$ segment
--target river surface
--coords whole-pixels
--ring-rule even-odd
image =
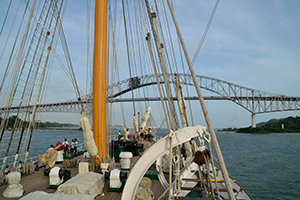
[[[34,139],[35,140],[34,142],[35,146],[34,147],[36,152],[43,154],[44,153],[49,149],[50,145],[52,145],[56,146],[56,144],[59,140],[62,144],[65,138],[66,138],[70,146],[72,139],[77,139],[79,144],[84,142],[83,141],[83,136],[82,131],[78,130],[78,128],[74,128],[72,129],[68,129],[64,130],[60,129],[43,129],[39,131],[37,135]]]
[[[279,200],[300,199],[300,158],[299,154],[300,150],[300,133],[272,134],[246,134],[231,132],[216,132],[218,139],[229,174],[256,200]],[[57,141],[62,142],[66,137],[69,142],[76,137],[79,143],[83,142],[82,132],[73,128],[72,133],[68,130],[42,130],[38,131],[31,148],[36,153],[43,153],[48,149],[51,144],[55,145]],[[159,135],[161,136],[166,134],[166,129],[161,129]]]
[[[279,200],[300,199],[300,168],[300,158],[299,154],[300,150],[300,133],[252,134],[246,134],[231,132],[227,134],[224,132],[217,132],[218,141],[221,148],[228,171],[232,177],[240,183],[255,200]]]
[[[254,200],[283,200],[300,199],[300,145],[300,133],[251,134],[229,132],[220,132],[216,132],[218,140],[226,165],[228,172],[233,179],[237,180],[240,185],[252,196]]]

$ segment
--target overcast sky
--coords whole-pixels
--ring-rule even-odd
[[[208,34],[194,67],[197,74],[220,79],[251,88],[269,92],[295,96],[300,96],[300,65],[300,0],[263,0],[239,1],[223,0],[220,3]],[[69,0],[63,23],[70,52],[79,84],[84,91],[85,89],[86,41],[86,2],[81,0]],[[191,58],[196,50],[214,5],[215,1],[189,0],[173,0],[176,16]],[[207,105],[214,127],[218,128],[225,127],[242,127],[251,125],[251,114],[242,108],[231,102],[225,101],[208,101]],[[47,96],[47,102],[58,102],[76,98],[72,89],[72,85],[59,67],[53,67],[52,75]],[[80,115],[66,114],[53,115],[44,113],[41,120],[78,123]],[[262,114],[256,115],[257,122],[266,121],[272,118],[279,118],[300,115],[300,111],[285,112]],[[2,23],[6,8],[9,1],[7,0],[7,5],[1,6],[0,22]],[[203,123],[203,118],[199,117],[199,123]],[[0,44],[3,45],[3,38],[0,37]],[[3,65],[0,70],[3,74]]]

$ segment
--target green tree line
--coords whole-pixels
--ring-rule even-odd
[[[44,122],[46,123],[39,122],[35,122],[35,127],[39,128],[56,127],[71,127],[78,126],[70,123],[66,123],[50,122]],[[20,124],[23,124],[23,127],[27,127],[29,123],[29,122],[21,120],[22,119],[17,118],[17,116],[10,116],[7,123],[7,128],[12,128],[14,125],[16,120],[18,119],[20,120]],[[2,117],[0,117],[0,124],[2,121]]]
[[[274,121],[270,121],[264,124],[263,126],[255,128],[248,127],[242,128],[237,129],[237,132],[242,133],[300,133],[300,118],[299,116],[293,117],[292,116]]]

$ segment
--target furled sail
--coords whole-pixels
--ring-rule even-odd
[[[95,141],[93,137],[93,131],[91,130],[91,126],[85,112],[83,111],[81,115],[83,115],[82,116],[81,120],[80,120],[83,131],[84,141],[85,146],[89,154],[93,157],[97,155],[98,151],[97,147],[95,143]]]
[[[126,142],[128,139],[127,129],[124,125],[123,127],[123,131],[124,139]]]
[[[178,105],[180,112],[180,114],[182,122],[182,127],[186,127],[188,126],[187,117],[187,112],[186,105],[183,92],[182,91],[182,85],[181,87],[180,83],[178,75],[179,74],[175,74],[175,85],[176,85],[175,89],[178,100]]]
[[[146,125],[151,113],[151,107],[149,106],[147,106],[147,110],[145,112],[144,116],[144,120],[143,120],[141,125],[143,128],[144,130],[146,126]]]
[[[135,114],[133,117],[133,124],[135,132],[136,133],[140,132],[139,131],[138,122],[138,120]]]

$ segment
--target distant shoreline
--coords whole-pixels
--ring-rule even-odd
[[[300,133],[300,118],[299,116],[293,117],[291,116],[286,118],[280,119],[272,119],[267,122],[264,122],[257,124],[257,127],[253,128],[251,126],[242,128],[224,128],[223,131],[235,131],[238,133],[242,133],[261,134],[280,133]]]
[[[46,127],[38,128],[41,130],[47,129],[50,130],[80,130],[80,129],[79,125],[78,127]]]
[[[232,131],[220,130],[216,130],[219,132],[232,132],[244,134],[292,134],[290,133],[295,134],[299,134],[300,132],[300,131],[295,131],[289,132],[285,131],[281,132],[274,132],[276,131],[272,132],[273,131],[267,132],[248,132]]]

